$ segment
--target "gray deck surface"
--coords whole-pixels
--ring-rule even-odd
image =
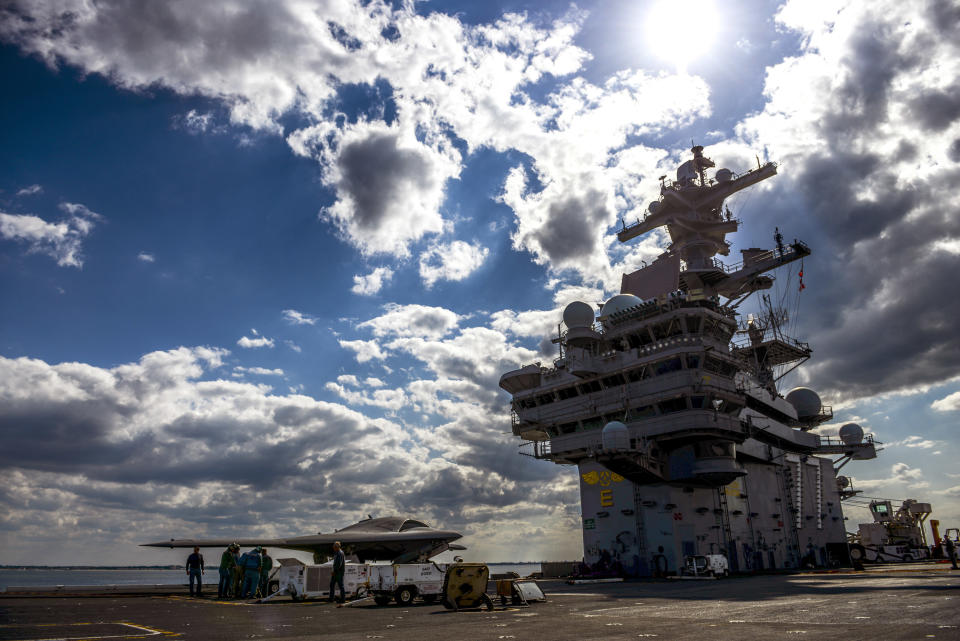
[[[714,581],[651,581],[571,586],[555,581],[541,582],[549,601],[528,607],[453,613],[439,605],[377,606],[370,602],[342,608],[319,602],[294,603],[286,599],[262,605],[191,598],[185,595],[101,596],[8,596],[0,599],[0,640],[176,638],[215,641],[336,638],[342,640],[476,640],[635,639],[639,638],[741,641],[779,639],[960,639],[960,571],[951,571],[948,565],[918,565],[889,566],[865,572],[815,573],[734,578]]]

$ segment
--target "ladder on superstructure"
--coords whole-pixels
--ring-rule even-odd
[[[717,491],[720,512],[719,516],[721,529],[724,539],[724,548],[729,559],[730,553],[730,547],[733,543],[733,539],[729,515],[728,503],[726,496],[726,486],[719,486],[716,491]]]
[[[649,561],[648,552],[648,547],[643,520],[643,512],[642,498],[639,493],[637,484],[633,484],[634,510],[636,538],[638,545],[638,555],[645,561]]]

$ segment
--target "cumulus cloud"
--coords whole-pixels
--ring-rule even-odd
[[[786,169],[765,194],[764,217],[790,223],[786,233],[808,239],[816,254],[805,264],[804,308],[818,310],[802,317],[801,331],[817,338],[817,357],[804,369],[805,381],[830,388],[840,400],[898,391],[920,391],[955,376],[960,344],[954,321],[960,313],[960,299],[943,295],[942,276],[960,269],[960,254],[936,250],[937,244],[957,237],[954,215],[960,198],[951,188],[960,172],[946,142],[960,137],[954,78],[960,73],[954,33],[960,26],[960,14],[946,9],[947,3],[931,2],[918,9],[893,2],[817,4],[787,1],[777,16],[781,26],[798,31],[804,38],[804,51],[767,70],[765,109],[741,123],[737,133],[754,148],[762,147]]]
[[[890,469],[890,476],[878,479],[855,479],[855,486],[861,489],[866,490],[880,489],[891,486],[900,485],[913,489],[921,489],[929,487],[929,482],[923,478],[923,471],[919,468],[915,468],[903,462],[899,462],[892,465]]]
[[[934,401],[931,405],[932,409],[940,412],[944,412],[960,410],[960,391],[951,394],[941,399]]]
[[[17,196],[27,196],[42,193],[43,189],[41,185],[37,184],[33,184],[29,186],[19,189],[16,193]]]
[[[316,317],[291,309],[287,309],[282,312],[285,320],[291,324],[296,325],[315,325],[317,321]]]
[[[364,363],[374,359],[379,360],[383,360],[387,357],[387,353],[383,350],[377,342],[372,340],[338,340],[340,346],[355,353],[355,357],[358,363]]]
[[[214,127],[214,115],[209,112],[201,113],[194,109],[190,109],[186,114],[174,118],[174,126],[180,128],[194,135],[198,135],[206,132]]]
[[[362,406],[374,406],[389,410],[399,410],[407,404],[407,397],[403,390],[395,389],[396,390],[382,389],[376,390],[371,393],[366,393],[355,389],[351,389],[336,382],[329,382],[325,385],[326,389],[335,393],[349,403],[351,407]]]
[[[0,236],[15,241],[26,244],[28,253],[41,253],[54,258],[59,266],[81,268],[83,264],[82,245],[83,239],[90,234],[96,223],[105,219],[81,204],[62,202],[60,208],[66,215],[57,222],[52,223],[33,215],[11,214],[0,212]]]
[[[366,275],[355,275],[353,278],[354,284],[351,290],[354,294],[370,296],[379,292],[388,281],[392,278],[394,273],[392,269],[385,267],[375,267],[372,272]]]
[[[175,4],[152,10],[119,2],[88,3],[72,0],[54,10],[37,3],[15,2],[0,29],[0,37],[52,65],[71,64],[132,90],[161,85],[184,95],[204,95],[221,101],[232,123],[268,133],[283,133],[292,152],[318,161],[323,183],[333,191],[334,202],[319,213],[362,253],[408,256],[410,244],[445,230],[443,207],[447,182],[460,176],[462,156],[456,138],[468,149],[517,150],[532,160],[529,167],[516,169],[505,183],[501,200],[515,211],[514,245],[554,270],[572,270],[589,278],[611,281],[606,232],[618,213],[631,214],[656,185],[638,176],[634,138],[685,126],[710,113],[708,87],[699,77],[625,70],[595,84],[575,75],[591,55],[574,43],[587,14],[575,8],[549,23],[525,14],[506,14],[491,24],[470,25],[437,12],[422,16],[409,4],[325,2],[316,14],[292,2],[258,3],[225,2],[197,7]],[[341,113],[340,91],[349,86],[372,88],[378,100],[364,114]],[[463,274],[480,259],[476,249],[455,269],[434,253],[425,272],[424,281]],[[192,110],[177,121],[191,132],[213,131],[213,113]],[[355,293],[373,294],[384,281],[386,274],[356,283]],[[280,117],[294,112],[304,124],[283,132]],[[639,147],[652,158],[668,153]]]
[[[337,202],[322,211],[322,217],[332,222],[349,242],[365,253],[386,253],[401,256],[407,255],[409,242],[418,240],[428,233],[442,231],[443,220],[439,210],[443,201],[445,181],[459,173],[459,153],[447,143],[435,149],[418,141],[414,131],[372,123],[363,124],[337,131],[337,146],[329,159],[321,154],[321,161],[324,165],[324,182],[337,193]]]
[[[414,304],[404,305],[390,303],[384,306],[385,313],[381,315],[358,324],[358,328],[371,330],[376,337],[403,336],[416,336],[432,338],[439,338],[449,333],[456,328],[461,317],[453,311],[444,308]]]
[[[288,396],[274,394],[269,386],[216,378],[227,351],[201,347],[149,353],[137,361],[106,369],[81,363],[50,364],[38,359],[0,357],[0,425],[7,445],[0,452],[0,467],[6,479],[0,502],[11,541],[5,553],[12,562],[38,546],[49,551],[51,562],[65,562],[80,550],[71,543],[77,530],[102,532],[120,558],[132,560],[143,554],[134,544],[170,536],[274,536],[332,529],[353,522],[359,513],[408,514],[465,532],[473,554],[495,554],[503,542],[489,543],[478,534],[500,520],[543,518],[558,526],[564,500],[576,500],[575,482],[544,483],[556,474],[554,466],[533,466],[536,471],[515,473],[514,466],[526,467],[502,427],[510,421],[504,411],[494,414],[461,399],[457,412],[463,418],[426,431],[405,427],[403,421],[369,417],[356,410],[361,406],[401,413],[409,403],[407,391],[378,388],[370,393],[354,388],[348,375],[327,387],[351,406],[309,398],[296,386]],[[255,374],[260,368],[239,368],[235,371]],[[246,507],[255,500],[259,508],[253,513]]]
[[[939,446],[940,442],[931,440],[915,435],[910,435],[903,439],[898,441],[891,442],[887,444],[890,447],[898,446],[912,448],[925,449],[929,450]]]
[[[454,241],[446,244],[437,243],[432,245],[421,254],[419,261],[419,272],[425,286],[429,289],[439,280],[460,281],[466,278],[483,264],[489,252],[486,247],[461,241]]]
[[[253,336],[252,337],[244,336],[237,340],[237,345],[243,348],[249,349],[265,347],[274,348],[274,339],[268,338],[261,335],[259,333],[256,329],[252,329],[251,332]]]
[[[261,376],[283,376],[284,372],[281,368],[273,368],[273,369],[254,366],[254,367],[235,366],[234,371],[241,374],[251,374]]]
[[[146,252],[141,252],[137,255],[137,259],[142,262],[149,263],[154,263],[156,259],[154,254]]]

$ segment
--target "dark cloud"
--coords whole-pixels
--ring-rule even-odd
[[[594,255],[597,251],[597,230],[602,228],[609,215],[603,204],[606,200],[600,192],[590,190],[581,196],[571,197],[563,201],[550,203],[548,217],[549,223],[529,234],[550,261],[555,264],[563,264]]]
[[[960,85],[953,87],[946,91],[933,90],[924,92],[919,96],[910,101],[911,113],[926,129],[937,132],[945,129],[960,117]]]
[[[955,162],[960,163],[960,138],[956,138],[949,146],[948,157]]]
[[[353,219],[361,230],[376,230],[389,215],[392,203],[398,200],[399,193],[411,187],[419,192],[431,189],[433,169],[423,156],[414,151],[399,148],[397,137],[389,134],[376,134],[362,140],[345,144],[337,160],[342,178],[338,186],[343,194],[348,196],[354,202],[354,214]]]
[[[944,242],[958,238],[955,186],[960,174],[955,168],[928,160],[919,172],[914,163],[933,154],[942,154],[950,143],[935,138],[960,116],[960,91],[956,87],[901,90],[906,79],[921,79],[936,62],[937,32],[923,32],[911,41],[897,25],[876,20],[860,24],[847,44],[849,50],[837,70],[841,88],[830,94],[811,94],[810,100],[823,105],[823,117],[809,122],[809,135],[820,143],[814,152],[803,150],[786,160],[784,175],[772,183],[774,191],[760,197],[770,205],[763,213],[764,225],[775,219],[786,235],[806,240],[815,252],[804,263],[806,289],[800,296],[798,332],[815,348],[812,362],[804,367],[812,385],[834,400],[867,396],[939,383],[956,376],[960,344],[955,319],[960,316],[960,298],[948,294],[944,279],[960,267],[960,255]],[[796,299],[796,277],[789,283],[776,284],[787,302]],[[937,11],[949,13],[942,4]]]

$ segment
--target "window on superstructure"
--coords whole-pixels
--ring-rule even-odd
[[[605,423],[613,421],[617,421],[622,422],[626,420],[625,412],[621,411],[617,412],[609,413],[604,416]]]
[[[725,413],[733,415],[737,415],[743,409],[743,405],[726,401],[721,409]]]
[[[529,409],[535,407],[536,405],[535,399],[531,397],[532,398],[525,398],[517,399],[516,403],[520,409]]]
[[[635,382],[651,377],[647,366],[643,366],[638,368],[630,370],[626,373],[627,379],[631,382]]]
[[[598,392],[602,390],[601,383],[597,380],[592,380],[582,383],[576,387],[580,388],[579,389],[581,394],[588,394],[594,392]]]
[[[690,400],[691,400],[691,408],[696,409],[700,409],[704,408],[705,404],[705,396],[701,395],[696,396],[692,396]]]
[[[581,422],[581,430],[586,431],[593,430],[601,428],[603,424],[603,417],[597,416],[586,419]]]
[[[537,405],[545,405],[554,402],[554,398],[553,391],[545,394],[539,395],[537,398]]]
[[[712,355],[708,355],[705,359],[704,364],[704,369],[708,371],[724,377],[731,378],[735,375],[738,370],[736,366],[729,362]]]
[[[651,331],[655,339],[659,340],[660,339],[666,338],[666,325],[662,324],[656,324],[651,326]]]
[[[686,399],[682,397],[662,401],[657,404],[661,414],[666,414],[684,411],[687,409]]]
[[[686,354],[686,364],[687,368],[691,369],[695,369],[700,367],[700,362],[701,358],[699,354]]]
[[[625,382],[623,375],[619,373],[617,373],[610,376],[601,379],[604,387],[609,388],[607,389],[622,386]]]
[[[682,369],[682,364],[679,356],[675,356],[673,357],[659,361],[654,366],[655,375],[662,375]]]
[[[688,315],[686,318],[687,331],[691,334],[699,334],[701,330],[701,322],[702,320],[700,316]]]
[[[630,421],[636,420],[640,420],[656,416],[656,411],[653,405],[646,405],[639,407],[630,409],[627,414]]]
[[[576,397],[579,393],[576,387],[572,386],[573,387],[564,388],[557,390],[556,394],[559,400],[565,400]]]
[[[562,424],[557,427],[557,431],[561,434],[570,434],[576,432],[578,426],[578,422],[575,421]]]

